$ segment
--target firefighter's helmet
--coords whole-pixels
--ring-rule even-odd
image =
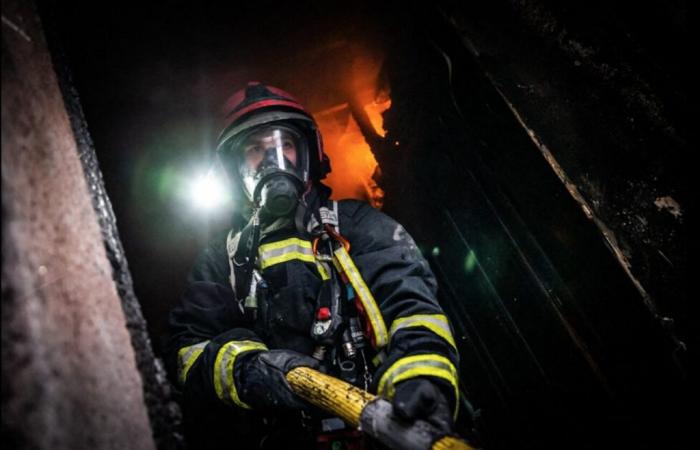
[[[292,96],[283,90],[256,82],[249,82],[247,87],[236,92],[224,105],[225,122],[218,140],[217,152],[232,181],[239,183],[249,200],[254,201],[260,181],[266,176],[263,170],[257,171],[246,164],[246,148],[250,146],[251,139],[260,142],[264,141],[274,149],[277,145],[278,152],[271,152],[266,160],[271,160],[277,170],[281,169],[286,170],[304,185],[324,178],[330,171],[329,159],[324,152],[320,133],[317,124],[309,112]],[[292,141],[297,151],[295,162],[285,158],[282,152],[281,142],[287,138]]]

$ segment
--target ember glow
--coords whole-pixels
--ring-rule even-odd
[[[314,114],[324,139],[324,147],[331,160],[332,171],[323,182],[333,188],[333,199],[353,198],[368,201],[374,208],[382,208],[384,193],[377,185],[373,177],[378,168],[377,162],[350,111],[350,106],[346,103]],[[363,106],[376,133],[383,137],[385,132],[382,126],[383,121],[381,113],[390,107],[391,101],[385,98],[382,102],[373,101]]]

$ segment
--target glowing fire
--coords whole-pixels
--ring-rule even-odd
[[[324,182],[333,189],[333,199],[353,198],[368,201],[374,208],[382,208],[384,193],[378,186],[373,177],[378,167],[376,160],[362,134],[358,125],[351,115],[349,104],[345,103],[314,114],[322,134],[324,142],[324,147],[331,160],[332,171]],[[390,107],[391,101],[387,99],[379,102],[374,101],[362,106],[376,133],[383,137],[386,133],[382,126],[383,121],[381,113]]]

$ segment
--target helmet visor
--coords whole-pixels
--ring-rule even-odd
[[[293,128],[281,125],[272,125],[255,129],[242,138],[237,148],[237,162],[244,189],[248,197],[252,200],[258,186],[265,177],[273,174],[282,172],[292,176],[304,184],[307,174],[307,151],[305,141],[300,134]]]

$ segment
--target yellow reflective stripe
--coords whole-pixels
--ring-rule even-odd
[[[380,379],[377,392],[389,399],[393,398],[395,391],[395,385],[400,382],[420,376],[432,376],[444,379],[450,383],[455,389],[455,407],[454,416],[456,419],[459,401],[458,377],[457,372],[452,362],[442,356],[434,354],[422,354],[402,358],[392,364]]]
[[[235,384],[233,370],[236,357],[241,354],[253,350],[267,350],[267,347],[262,343],[254,341],[231,341],[224,344],[219,350],[215,360],[213,377],[216,394],[221,400],[228,403],[231,402],[240,407],[250,409],[248,405],[241,401],[238,395]]]
[[[181,348],[178,352],[178,376],[179,382],[183,385],[185,384],[188,372],[194,364],[197,359],[204,350],[209,341],[208,340],[192,345]]]
[[[374,335],[376,348],[381,348],[387,345],[388,341],[388,335],[382,314],[372,294],[350,256],[344,247],[340,246],[334,253],[338,263],[342,267],[343,271],[347,276],[352,286],[360,300],[366,312],[372,326]]]
[[[382,351],[378,352],[372,360],[372,364],[376,367],[380,366],[386,359],[386,353],[383,349]]]
[[[313,249],[310,241],[303,240],[299,238],[291,238],[272,243],[262,244],[259,247],[260,255],[271,250],[276,250],[281,249],[285,247],[292,246],[296,246],[304,248]]]
[[[338,261],[338,258],[333,258],[332,261],[334,266],[338,272],[342,272],[344,271],[343,268]]]
[[[268,258],[261,257],[260,262],[262,270],[268,267],[295,259],[304,261],[314,263],[315,261],[313,254],[307,254],[295,251],[289,251],[276,256],[266,257]]]
[[[446,316],[442,314],[418,314],[416,315],[395,319],[390,330],[390,336],[393,336],[398,330],[406,328],[422,326],[428,329],[449,343],[453,347],[456,349],[456,344],[451,332]]]
[[[393,397],[395,383],[412,377],[407,377],[403,375],[404,373],[420,371],[424,375],[428,375],[432,371],[437,371],[449,375],[444,378],[457,388],[457,372],[454,366],[450,360],[443,356],[434,354],[420,354],[402,358],[393,363],[380,379],[377,392],[390,398]]]
[[[271,266],[293,260],[300,260],[305,262],[314,263],[322,279],[326,280],[330,279],[328,272],[316,259],[313,253],[311,242],[296,238],[288,239],[272,243],[264,244],[259,247],[260,268],[264,269]]]
[[[316,261],[316,266],[318,271],[321,276],[322,280],[329,280],[330,278],[330,274],[329,276],[328,270],[324,264],[325,263],[319,262],[321,261]]]

